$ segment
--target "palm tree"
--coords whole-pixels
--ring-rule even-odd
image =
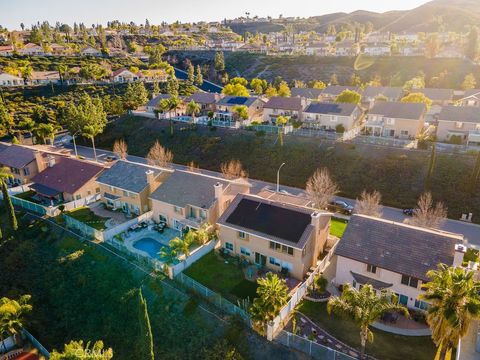
[[[261,278],[257,280],[258,285],[257,292],[258,297],[254,299],[253,304],[250,309],[252,319],[260,329],[264,330],[265,324],[269,321],[273,320],[279,313],[282,308],[288,302],[288,289],[285,280],[281,279],[275,274],[268,272],[265,278]]]
[[[10,336],[14,336],[16,340],[16,336],[23,327],[24,315],[32,310],[32,306],[28,303],[32,297],[29,295],[23,295],[17,300],[13,300],[6,297],[0,298],[0,341],[3,341],[6,337]]]
[[[159,104],[159,108],[163,111],[169,114],[170,126],[170,133],[172,137],[173,135],[173,125],[172,112],[175,113],[175,111],[179,108],[181,104],[181,100],[177,97],[172,96],[168,99],[163,99]]]
[[[172,249],[175,249],[177,253],[183,253],[186,257],[190,256],[190,246],[196,242],[196,236],[194,231],[191,230],[185,234],[183,239],[176,237],[174,239],[170,240],[169,245]]]
[[[456,268],[449,267],[444,264],[440,264],[437,270],[432,270],[427,273],[428,278],[432,280],[424,285],[425,293],[420,296],[431,304],[428,310],[427,315],[427,321],[431,328],[432,332],[432,337],[438,348],[437,356],[439,359],[442,352],[447,353],[451,352],[457,345],[459,341],[467,332],[472,320],[476,319],[480,319],[480,282],[474,280],[474,271],[468,271],[458,267]]]
[[[201,106],[193,100],[187,104],[187,105],[186,109],[187,113],[191,115],[193,119],[193,122],[195,122],[195,118],[197,114],[199,114],[201,110]]]
[[[46,144],[46,139],[50,140],[51,144],[53,146],[55,133],[59,130],[59,126],[56,125],[51,123],[45,124],[47,123],[40,123],[34,130],[36,137],[40,138],[43,143]]]
[[[16,217],[14,208],[11,201],[6,182],[7,179],[13,179],[13,176],[5,166],[0,169],[0,184],[3,198],[7,211],[9,217],[9,221],[12,228],[15,232],[18,228],[18,225]]]
[[[361,351],[362,357],[365,352],[366,342],[373,342],[373,334],[369,328],[372,323],[380,319],[385,313],[394,311],[399,312],[406,316],[409,316],[408,310],[402,305],[397,304],[395,295],[389,291],[383,291],[378,295],[371,285],[365,285],[358,291],[349,284],[345,284],[342,293],[340,297],[334,297],[329,300],[327,306],[327,310],[329,314],[333,312],[339,314],[345,314],[351,317],[360,328]]]
[[[280,140],[280,144],[282,147],[284,142],[283,139],[284,126],[288,121],[288,119],[286,117],[282,116],[278,116],[276,119],[276,125],[278,128],[278,135]]]

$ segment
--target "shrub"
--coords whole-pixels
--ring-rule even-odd
[[[336,131],[336,133],[343,133],[345,132],[345,128],[342,124],[338,124],[335,129]]]
[[[259,130],[261,131],[256,131],[255,135],[259,137],[262,137],[266,135],[266,132],[263,130]]]
[[[325,292],[328,284],[328,280],[322,275],[317,275],[314,281],[318,289],[318,291],[322,293]]]
[[[450,144],[461,145],[462,143],[462,137],[459,135],[451,135],[448,141]]]

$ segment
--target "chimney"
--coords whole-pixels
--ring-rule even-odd
[[[219,182],[218,182],[214,184],[214,189],[215,199],[219,202],[220,202],[223,196],[223,184]]]
[[[455,247],[455,252],[454,256],[453,265],[455,267],[461,266],[462,265],[464,256],[466,252],[467,248],[465,245],[461,244],[456,244]]]
[[[41,171],[45,170],[46,166],[45,159],[44,161],[43,154],[39,151],[35,151],[34,153],[36,164],[37,164],[38,172],[43,172]]]
[[[317,233],[319,231],[320,225],[320,213],[318,212],[313,212],[311,215],[311,225],[313,225]]]
[[[147,170],[146,172],[146,176],[147,182],[150,188],[150,192],[154,191],[154,183],[155,179],[154,172],[153,170]]]
[[[47,160],[48,167],[50,168],[54,166],[56,161],[54,156],[50,155],[48,155]]]

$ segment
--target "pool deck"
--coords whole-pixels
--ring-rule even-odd
[[[142,239],[149,238],[153,239],[159,242],[161,245],[168,246],[170,241],[171,240],[176,237],[180,237],[182,235],[179,231],[169,228],[165,228],[162,234],[150,227],[134,232],[128,232],[124,237],[124,244],[128,250],[133,253],[137,253],[143,256],[147,256],[151,258],[150,254],[144,251],[138,249],[133,246],[136,242]]]

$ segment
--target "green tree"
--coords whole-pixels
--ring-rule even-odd
[[[4,168],[0,168],[0,182],[2,193],[4,203],[8,214],[10,226],[15,232],[18,228],[18,223],[16,217],[15,211],[9,195],[7,186],[6,181],[9,179],[13,179],[13,176],[6,167],[2,167]]]
[[[0,137],[3,137],[10,133],[11,133],[15,123],[13,117],[3,102],[1,98],[0,99]]]
[[[172,137],[174,132],[173,123],[173,119],[172,112],[174,116],[177,109],[179,109],[182,103],[180,99],[177,97],[173,96],[169,98],[161,100],[159,104],[159,109],[163,112],[169,114],[170,128],[170,134]]]
[[[214,63],[214,67],[217,72],[222,72],[225,70],[225,66],[224,55],[222,51],[217,51],[215,54]]]
[[[358,92],[346,89],[342,93],[338,95],[335,101],[338,103],[344,103],[359,104],[361,100],[361,96]]]
[[[427,97],[422,93],[418,93],[412,92],[401,99],[401,102],[406,103],[422,103],[426,105],[427,109],[431,109],[430,108],[432,104],[432,100]]]
[[[113,358],[113,351],[111,348],[105,349],[102,341],[96,341],[92,346],[89,341],[85,346],[82,340],[78,341],[72,341],[68,344],[64,344],[64,349],[62,353],[60,353],[55,349],[51,354],[50,360],[109,360]]]
[[[189,231],[189,232],[185,234],[183,239],[176,237],[169,242],[169,246],[176,251],[177,254],[184,253],[185,257],[189,257],[190,255],[190,247],[196,242],[195,235],[193,231]]]
[[[285,97],[289,97],[291,96],[291,92],[289,87],[286,81],[281,81],[277,88],[277,92],[278,96]]]
[[[466,49],[465,55],[470,59],[474,61],[475,61],[478,55],[479,41],[478,28],[475,26],[473,26],[470,31],[468,35]]]
[[[51,145],[53,145],[54,141],[54,139],[56,132],[61,128],[57,125],[52,123],[40,123],[34,128],[33,133],[34,133],[36,138],[40,140],[41,143],[45,144],[47,143],[47,139],[49,140]]]
[[[196,116],[197,115],[199,114],[201,110],[201,106],[193,100],[192,100],[187,104],[186,109],[187,113],[191,115],[194,120]]]
[[[237,96],[242,96],[247,97],[250,95],[248,89],[244,86],[240,84],[227,84],[222,91],[222,93],[226,95]]]
[[[17,300],[10,299],[6,297],[0,298],[0,342],[10,336],[16,337],[23,327],[24,325],[24,318],[26,314],[32,310],[32,306],[29,303],[31,299],[31,295],[23,295]]]
[[[476,85],[477,84],[476,79],[473,73],[471,73],[466,75],[462,84],[462,89],[465,90],[475,89]]]
[[[79,72],[79,76],[87,81],[96,81],[100,80],[104,78],[108,75],[108,71],[103,66],[93,63],[87,63],[86,65],[82,66]]]
[[[134,110],[141,106],[146,104],[148,101],[148,92],[145,87],[144,83],[141,81],[137,81],[128,84],[124,95],[124,99],[125,107],[129,110]]]
[[[248,82],[245,78],[241,77],[235,77],[231,79],[230,79],[229,83],[234,85],[239,84],[247,88]]]
[[[154,64],[160,64],[162,61],[162,56],[165,52],[166,51],[165,47],[161,44],[155,46],[150,49],[149,58],[149,64],[153,65]]]
[[[261,95],[264,93],[268,86],[267,81],[263,79],[255,78],[253,79],[252,79],[250,83],[250,87],[254,92],[257,95]]]
[[[150,321],[147,304],[143,296],[141,288],[140,287],[138,291],[139,301],[139,315],[140,333],[141,343],[139,344],[138,359],[153,360],[155,359],[154,352],[153,338]]]
[[[179,85],[177,78],[174,76],[169,76],[167,82],[166,86],[166,90],[169,95],[173,97],[178,97]]]
[[[288,289],[285,280],[279,278],[278,275],[268,272],[266,277],[258,279],[257,297],[253,301],[250,311],[254,322],[263,332],[267,322],[273,320],[279,313],[282,308],[288,302]]]
[[[330,79],[330,85],[337,85],[339,84],[338,79],[336,73],[332,74],[332,75]]]
[[[195,78],[195,70],[191,62],[189,62],[187,68],[187,85],[191,86],[194,84]]]
[[[324,89],[326,88],[326,84],[323,82],[319,80],[315,80],[308,83],[308,85],[309,87],[317,89]]]
[[[432,331],[432,337],[438,348],[437,356],[443,352],[448,353],[457,346],[459,339],[467,333],[473,319],[480,319],[480,283],[474,279],[475,272],[458,267],[456,268],[449,267],[444,264],[440,264],[437,270],[431,270],[426,274],[430,281],[424,284],[425,293],[419,296],[431,304],[427,312],[427,321]]]
[[[278,116],[275,121],[275,123],[278,128],[278,134],[280,142],[280,145],[283,146],[284,142],[283,134],[283,130],[285,125],[288,121],[288,120],[286,117],[282,116]]]
[[[232,108],[232,110],[233,114],[237,121],[238,120],[244,120],[248,119],[248,108],[244,105],[237,105]]]
[[[409,91],[411,91],[415,89],[421,89],[425,88],[425,75],[422,73],[404,83],[404,90]]]
[[[367,284],[362,287],[359,291],[354,288],[349,284],[345,284],[340,298],[336,296],[329,299],[327,306],[327,310],[329,314],[333,312],[340,315],[346,315],[352,318],[360,328],[361,352],[364,355],[367,342],[373,342],[373,334],[369,328],[371,324],[379,320],[385,313],[394,311],[399,312],[407,316],[409,315],[408,310],[403,306],[396,303],[396,299],[394,294],[388,291],[381,291],[378,296],[376,291],[371,285]]]
[[[277,92],[276,88],[270,85],[269,85],[265,91],[265,93],[266,97],[270,98],[276,96],[277,96]]]
[[[196,69],[195,84],[197,87],[201,87],[203,84],[203,76],[200,65],[197,65]]]

